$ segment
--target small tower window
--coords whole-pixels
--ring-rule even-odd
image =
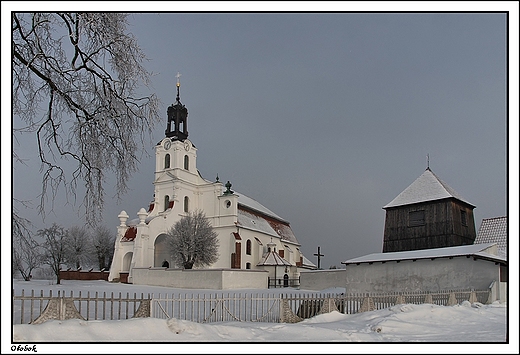
[[[184,158],[184,168],[185,170],[189,170],[189,159],[188,155],[185,155]]]
[[[246,243],[246,253],[247,255],[251,255],[251,240],[248,239]]]
[[[167,154],[165,156],[164,168],[166,169],[170,168],[170,156],[171,155]]]
[[[189,200],[188,196],[185,196],[184,199],[184,212],[187,212],[185,213],[189,212]]]
[[[425,213],[424,209],[419,211],[413,211],[409,212],[409,225],[410,227],[419,226],[425,225]]]
[[[466,211],[462,210],[460,211],[461,217],[461,223],[463,226],[467,226],[467,215]]]
[[[169,205],[169,197],[167,194],[164,199],[164,211],[166,211],[168,209]]]
[[[247,262],[246,265],[246,269],[251,269],[251,263]]]

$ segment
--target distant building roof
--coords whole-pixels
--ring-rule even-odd
[[[428,249],[398,252],[376,253],[367,255],[342,262],[344,264],[351,264],[377,262],[382,262],[404,260],[442,258],[460,256],[475,256],[480,258],[502,262],[507,261],[502,257],[493,253],[493,247],[497,243],[487,243],[485,244],[477,244],[461,246],[441,248]]]
[[[473,205],[460,196],[460,195],[444,182],[437,177],[428,167],[417,179],[388,204],[383,207],[383,209],[400,206],[449,198],[455,198],[473,207]]]
[[[303,260],[302,265],[302,266],[306,268],[317,269],[317,266],[303,255],[302,253],[301,255]]]
[[[474,244],[496,243],[500,254],[506,256],[508,232],[507,228],[508,224],[507,215],[502,217],[498,217],[483,219],[477,234]]]

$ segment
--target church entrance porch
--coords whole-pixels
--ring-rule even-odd
[[[171,264],[171,258],[168,246],[167,234],[160,234],[156,239],[154,243],[154,267],[169,267]]]

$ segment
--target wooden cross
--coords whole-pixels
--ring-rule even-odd
[[[318,252],[313,255],[316,256],[317,256],[318,262],[318,269],[320,269],[320,265],[321,257],[325,256],[324,255],[320,253],[320,248],[318,245]]]

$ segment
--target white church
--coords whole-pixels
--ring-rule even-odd
[[[187,122],[188,110],[180,101],[180,83],[178,79],[176,103],[168,107],[165,136],[155,147],[156,165],[154,179],[154,197],[148,208],[141,208],[137,213],[137,218],[132,218],[123,210],[118,216],[120,223],[118,227],[114,254],[108,281],[190,288],[257,288],[299,286],[300,270],[317,268],[302,254],[299,243],[287,221],[253,199],[232,190],[229,181],[224,185],[220,180],[210,181],[202,177],[197,168],[197,149],[188,137]],[[218,235],[219,243],[219,258],[213,265],[203,270],[183,270],[173,267],[166,235],[167,230],[188,213],[198,209],[203,211]]]

